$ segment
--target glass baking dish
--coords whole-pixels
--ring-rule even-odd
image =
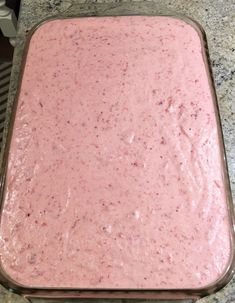
[[[111,285],[100,287],[98,281],[98,286],[91,287],[91,285],[83,285],[83,287],[74,287],[59,285],[59,287],[52,287],[29,285],[31,283],[22,283],[16,282],[4,268],[2,262],[3,258],[1,253],[1,283],[7,287],[12,289],[21,294],[25,297],[30,299],[43,298],[66,299],[64,300],[80,298],[128,298],[170,300],[195,300],[199,298],[212,293],[224,286],[232,277],[234,265],[234,237],[233,224],[234,220],[233,213],[233,208],[231,196],[222,135],[219,115],[209,62],[208,53],[205,34],[202,28],[195,21],[183,16],[158,16],[155,14],[136,13],[134,8],[132,12],[126,10],[124,5],[123,9],[119,16],[127,17],[119,21],[132,19],[131,24],[138,27],[137,20],[142,21],[140,18],[145,18],[147,23],[156,18],[170,22],[176,22],[179,26],[183,24],[188,25],[196,32],[200,39],[201,47],[201,55],[203,59],[204,66],[209,84],[211,96],[216,122],[216,133],[219,137],[218,144],[218,149],[221,159],[221,172],[222,187],[224,187],[227,212],[227,218],[229,225],[229,259],[226,266],[222,271],[217,279],[211,283],[202,287],[198,286],[190,287],[158,287],[154,288],[152,284],[150,287],[137,285],[135,287],[128,282],[128,287],[123,286],[117,287]],[[15,129],[19,129],[19,124],[16,128],[15,118],[22,105],[22,95],[24,92],[25,100],[30,92],[29,86],[26,90],[22,83],[27,69],[27,65],[32,59],[31,48],[31,43],[32,39],[43,27],[54,23],[57,27],[60,21],[66,20],[77,23],[80,20],[86,24],[86,20],[88,25],[93,23],[102,29],[101,20],[103,24],[109,20],[114,20],[112,13],[106,11],[103,16],[93,17],[88,14],[74,18],[57,18],[46,20],[41,23],[31,30],[25,51],[24,61],[22,65],[21,82],[19,86],[18,93],[13,111],[11,125],[8,136],[8,142],[4,152],[4,158],[1,178],[2,214],[7,214],[9,210],[4,208],[4,202],[10,194],[9,187],[12,189],[9,179],[6,183],[7,178],[7,174],[9,167],[9,152],[11,152],[12,144],[11,142]],[[122,134],[121,140],[130,145],[137,135],[129,129]],[[164,111],[174,113],[174,102],[168,98],[169,105]],[[112,226],[104,223],[103,232],[109,235],[112,231]],[[4,225],[2,222],[1,235],[1,241],[6,245],[6,232],[4,237]],[[69,40],[74,34],[74,23],[72,28],[68,29],[66,36]],[[132,213],[135,220],[139,220],[142,213],[137,209]],[[139,163],[135,161],[132,164],[133,168],[140,166],[145,170],[145,163]],[[35,261],[32,254],[28,263],[32,265]],[[183,134],[189,139],[190,134],[187,134],[185,130],[181,129]],[[27,128],[29,123],[33,123],[32,118],[23,126]],[[109,40],[104,39],[103,43],[110,45]],[[24,222],[32,215],[26,212],[26,218]],[[62,64],[68,61],[71,54],[67,54],[66,60]],[[39,100],[40,109],[45,105]],[[154,96],[160,92],[154,90],[152,92]],[[48,84],[49,90],[56,86]],[[216,182],[215,186],[220,189],[221,185]],[[34,80],[37,84],[37,75],[34,74]],[[160,144],[165,145],[165,139],[163,138]],[[124,73],[127,73],[127,66],[124,66]],[[170,265],[172,256],[168,255],[169,261]],[[159,100],[158,105],[161,106],[163,101]],[[195,83],[200,83],[200,79],[196,79]],[[75,79],[77,86],[80,79]],[[24,247],[19,253],[24,254]],[[32,176],[27,176],[30,182]],[[205,253],[201,252],[202,259]],[[37,93],[32,97],[37,98]],[[181,211],[177,207],[176,212]],[[38,224],[38,220],[35,220],[35,224]],[[21,225],[15,224],[17,228]],[[99,81],[98,77],[94,80]],[[36,92],[40,93],[39,88]],[[68,124],[72,123],[69,119]],[[13,141],[17,142],[16,137]],[[81,36],[83,28],[81,28]],[[66,54],[66,50],[62,49]],[[183,36],[180,36],[183,41]],[[70,89],[68,84],[67,89]],[[8,191],[5,190],[8,186]],[[47,88],[45,84],[45,91]],[[65,112],[67,109],[63,109]]]

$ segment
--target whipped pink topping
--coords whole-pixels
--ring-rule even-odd
[[[21,88],[11,144],[7,172],[5,198],[1,222],[0,255],[5,272],[14,280],[27,286],[47,287],[156,289],[187,288],[204,287],[221,277],[228,264],[231,252],[229,221],[214,106],[198,33],[191,25],[172,17],[134,17],[98,17],[50,21],[39,27],[31,39]]]

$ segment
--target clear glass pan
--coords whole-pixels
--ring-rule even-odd
[[[234,272],[235,258],[234,260],[234,254],[230,256],[230,261],[225,271],[219,280],[205,288],[200,289],[152,290],[153,289],[145,290],[117,290],[107,289],[101,290],[69,289],[45,288],[41,289],[37,288],[27,288],[22,285],[17,284],[11,280],[0,266],[0,280],[2,284],[8,288],[10,288],[28,298],[46,298],[63,299],[68,303],[67,299],[86,298],[125,298],[148,299],[171,300],[184,300],[186,299],[195,300],[206,295],[213,293],[223,287],[231,278]],[[207,71],[213,97],[220,139],[220,144],[223,166],[223,173],[225,181],[227,197],[227,202],[230,216],[231,238],[232,253],[234,250],[234,229],[233,231],[234,221],[233,206],[230,187],[225,153],[218,108],[211,70],[205,33],[199,24],[187,17],[176,15],[172,15],[171,17],[179,18],[193,26],[200,36],[202,47],[204,61]],[[1,170],[1,197],[3,197],[4,191],[4,186],[5,174],[7,167],[7,161],[15,114],[17,109],[17,105],[18,95],[14,103],[11,122],[8,134],[8,140],[4,152],[4,158]],[[21,69],[21,78],[22,78],[31,37],[40,25],[53,19],[47,19],[33,28],[29,34],[27,44],[25,48],[23,63]],[[125,16],[130,15],[158,15],[156,14],[146,14],[145,12],[141,13],[135,10],[135,6],[133,3],[133,12],[125,8],[125,5],[121,6],[117,15],[121,15]],[[104,13],[102,10],[102,16],[114,16],[111,9],[110,11],[106,10]],[[95,14],[85,13],[76,17],[87,17]],[[17,91],[20,92],[20,84]],[[65,19],[63,18],[57,17],[56,19]],[[96,13],[100,16],[100,12]]]

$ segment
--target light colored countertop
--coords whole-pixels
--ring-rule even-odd
[[[83,13],[101,14],[107,10],[111,13],[116,14],[122,9],[123,5],[131,11],[135,2],[136,12],[142,13],[171,14],[184,14],[198,21],[203,27],[207,35],[209,49],[221,117],[227,157],[233,197],[235,197],[235,103],[235,50],[234,46],[235,32],[235,5],[233,0],[197,0],[157,0],[152,2],[126,1],[110,0],[112,1],[52,0],[39,0],[35,1],[27,0],[22,0],[16,49],[14,58],[9,99],[8,120],[9,120],[11,105],[14,99],[18,81],[19,70],[27,31],[34,25],[46,18],[58,15],[63,16],[74,16]],[[235,277],[224,289],[211,296],[200,300],[200,303],[231,303],[235,302]],[[27,301],[1,287],[0,288],[0,303],[22,303]],[[88,300],[82,300],[81,302],[88,302]]]

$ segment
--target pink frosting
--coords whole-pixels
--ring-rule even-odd
[[[228,264],[231,253],[229,221],[214,108],[208,77],[201,50],[201,43],[198,33],[191,25],[172,17],[98,17],[49,21],[37,29],[31,40],[22,82],[10,150],[7,172],[5,198],[1,222],[0,254],[4,270],[15,281],[24,285],[42,287],[170,289],[193,288],[204,287],[221,277]]]

